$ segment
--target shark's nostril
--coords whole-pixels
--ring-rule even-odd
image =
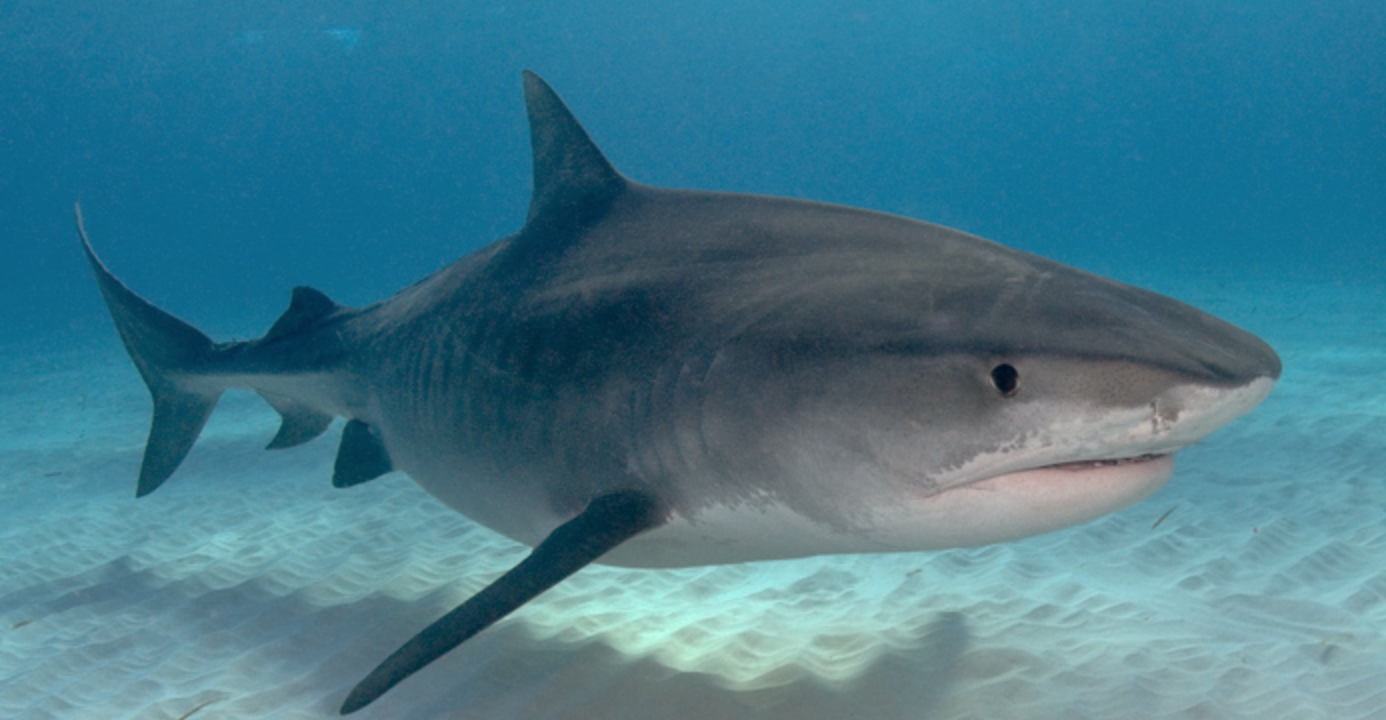
[[[1157,435],[1168,433],[1171,429],[1173,420],[1177,417],[1177,413],[1168,413],[1162,412],[1161,404],[1158,398],[1151,403],[1151,420],[1152,434]]]

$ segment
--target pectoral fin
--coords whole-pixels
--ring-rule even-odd
[[[592,501],[582,513],[556,529],[524,560],[490,585],[419,633],[378,666],[350,692],[340,711],[343,715],[355,712],[374,701],[398,683],[633,536],[664,523],[665,512],[660,502],[649,494],[637,491],[625,491],[602,496]]]

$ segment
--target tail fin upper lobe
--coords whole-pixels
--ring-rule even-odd
[[[207,366],[216,353],[217,345],[200,331],[136,295],[111,273],[95,254],[85,232],[80,206],[75,211],[77,230],[83,249],[126,349],[149,389],[153,402],[153,418],[138,480],[136,496],[143,496],[153,491],[169,478],[191,449],[225,387],[208,377],[198,377],[198,370]]]

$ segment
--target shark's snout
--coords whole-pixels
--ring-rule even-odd
[[[1211,385],[1226,387],[1244,387],[1261,380],[1276,381],[1282,373],[1282,363],[1274,349],[1258,336],[1231,323],[1180,302],[1165,298],[1147,331],[1150,346],[1163,345],[1163,349],[1148,347],[1149,356],[1172,358],[1170,369]],[[1147,295],[1146,291],[1139,290],[1140,295]]]
[[[1264,379],[1273,383],[1281,376],[1282,364],[1278,355],[1271,346],[1259,337],[1240,328],[1220,320],[1215,320],[1218,325],[1217,332],[1202,340],[1210,349],[1206,353],[1205,360],[1216,375],[1220,376],[1227,385],[1245,386]]]
[[[1275,384],[1275,378],[1264,374],[1255,377],[1245,384],[1229,387],[1202,385],[1181,385],[1162,393],[1149,405],[1149,425],[1140,428],[1139,434],[1149,438],[1149,446],[1135,448],[1150,453],[1170,453],[1197,442],[1219,428],[1253,409],[1267,397]]]
[[[1153,441],[1168,446],[1167,453],[1193,444],[1221,426],[1250,411],[1267,397],[1282,372],[1282,362],[1272,347],[1255,335],[1229,323],[1190,308],[1181,309],[1178,325],[1170,328],[1164,338],[1183,358],[1183,366],[1174,368],[1173,382],[1154,396],[1149,405],[1149,434]],[[1200,322],[1190,322],[1188,314],[1196,313]]]

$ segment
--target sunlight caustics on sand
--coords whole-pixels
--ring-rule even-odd
[[[1283,286],[1255,293],[1215,287],[1175,294],[1264,335],[1282,353],[1287,371],[1271,398],[1257,411],[1181,454],[1174,481],[1147,502],[1081,527],[1006,545],[934,553],[835,557],[671,571],[589,568],[415,677],[360,715],[383,718],[988,718],[1373,718],[1386,712],[1386,396],[1362,383],[1386,364],[1386,331],[1377,288]],[[147,423],[147,397],[112,336],[88,351],[11,349],[4,354],[0,420],[0,718],[322,718],[333,716],[348,688],[403,640],[514,564],[526,550],[448,511],[400,475],[342,492],[329,486],[333,441],[270,454],[259,449],[275,429],[274,413],[249,394],[228,395],[180,473],[160,493],[135,502],[133,486]]]

